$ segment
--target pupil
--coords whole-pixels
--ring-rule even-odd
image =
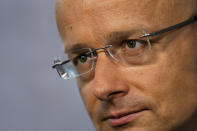
[[[130,48],[135,48],[136,44],[136,41],[132,40],[127,42],[127,46]]]
[[[81,56],[80,58],[80,62],[85,63],[87,61],[87,57],[85,56]]]

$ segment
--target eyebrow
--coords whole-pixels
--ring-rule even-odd
[[[107,41],[106,43],[111,44],[116,41],[122,40],[128,38],[129,36],[133,36],[137,34],[138,34],[140,38],[140,35],[144,32],[142,31],[144,30],[136,29],[132,29],[130,30],[120,31],[112,32],[108,35],[105,36],[107,37],[105,37]],[[141,33],[140,34],[138,33]]]
[[[76,50],[84,48],[93,48],[90,44],[86,43],[77,43],[75,44],[74,44],[70,47],[65,48],[65,53],[70,53]]]
[[[132,29],[128,30],[120,31],[116,31],[109,33],[110,34],[104,36],[105,39],[107,44],[114,44],[112,43],[120,40],[123,40],[132,35],[139,34],[139,36],[139,38],[141,34],[138,33],[142,32],[140,33],[143,33],[143,30],[137,29]],[[65,48],[65,53],[74,52],[72,51],[80,49],[85,48],[89,48],[94,49],[94,48],[91,44],[85,43],[75,43],[77,44],[73,44],[72,46]]]

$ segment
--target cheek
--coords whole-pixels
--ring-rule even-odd
[[[196,62],[194,62],[196,58],[195,55],[190,54],[192,50],[192,47],[182,48],[179,45],[178,48],[171,48],[176,50],[172,50],[168,49],[168,51],[158,56],[158,61],[154,64],[146,66],[134,68],[130,68],[124,71],[126,82],[130,85],[135,85],[132,91],[137,92],[142,96],[147,97],[156,105],[153,111],[157,117],[163,120],[171,121],[171,123],[182,122],[192,116],[193,113],[197,112],[197,88],[196,84],[197,78]],[[187,106],[183,106],[186,104],[187,102]],[[186,44],[188,43],[183,43]]]
[[[96,101],[97,101],[95,96],[93,95],[92,90],[93,87],[92,82],[85,83],[78,81],[77,81],[79,89],[80,94],[82,98],[84,104],[87,110],[87,113],[88,111],[90,117],[93,118],[93,114],[96,106]]]

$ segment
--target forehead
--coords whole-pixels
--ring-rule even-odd
[[[107,14],[116,15],[116,14],[121,15],[128,15],[128,13],[133,14],[132,17],[151,17],[148,19],[152,19],[154,18],[150,16],[155,16],[159,18],[168,15],[166,16],[179,15],[186,11],[184,10],[188,4],[186,3],[191,3],[192,0],[57,0],[56,5],[56,14],[58,23],[63,20],[65,25],[69,25],[77,21],[80,21],[84,19],[87,19],[87,17],[94,16],[94,17],[103,15]],[[176,10],[178,9],[179,11]]]
[[[57,23],[60,34],[63,40],[67,39],[67,43],[69,43],[67,38],[81,42],[85,42],[84,39],[89,39],[91,38],[95,40],[102,39],[103,35],[105,35],[113,31],[116,31],[128,28],[136,28],[137,25],[139,27],[157,29],[165,27],[175,24],[176,22],[184,20],[183,16],[189,12],[184,8],[187,8],[187,0],[58,0],[56,5],[56,9]]]

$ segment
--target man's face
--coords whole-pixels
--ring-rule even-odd
[[[194,130],[197,119],[196,115],[197,111],[197,85],[196,87],[197,75],[197,24],[195,23],[173,31],[165,33],[151,40],[152,49],[151,50],[151,61],[143,65],[126,67],[119,64],[114,64],[110,58],[103,52],[99,52],[94,71],[94,75],[92,79],[86,81],[79,78],[77,80],[81,96],[89,114],[94,124],[98,131],[163,131],[176,129],[180,131],[181,129]],[[112,36],[117,35],[121,32],[129,37],[128,30],[137,30],[141,31],[143,36],[143,29],[149,33],[181,22],[191,17],[195,11],[197,5],[195,0],[122,0],[59,0],[57,3],[57,23],[65,48],[70,49],[77,43],[85,43],[89,47],[96,48],[103,47],[109,43],[114,43],[110,41]],[[116,36],[118,39],[122,36]]]

